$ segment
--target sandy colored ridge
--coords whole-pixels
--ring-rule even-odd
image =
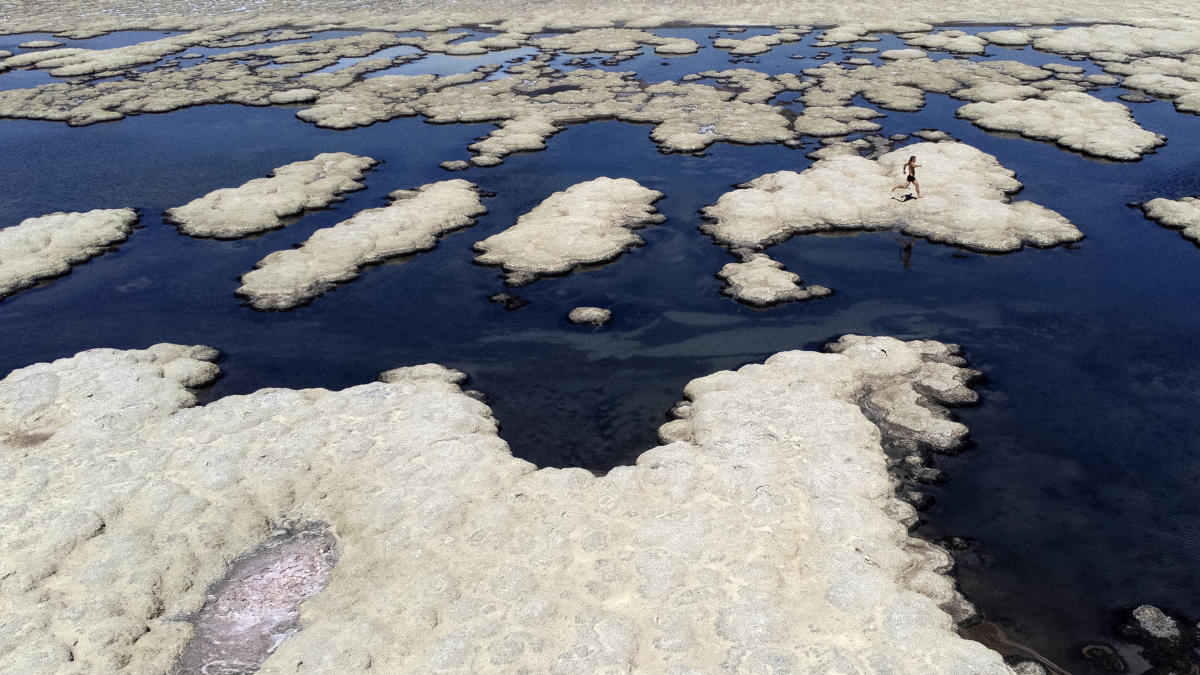
[[[631,230],[662,222],[666,219],[652,206],[663,194],[644,187],[632,179],[601,177],[573,185],[548,197],[505,230],[474,244],[478,264],[501,266],[506,273],[506,283],[513,285],[527,284],[543,276],[564,274],[580,266],[611,261],[645,241]]]
[[[450,232],[473,225],[476,217],[486,212],[476,185],[461,179],[453,179],[423,185],[414,190],[397,190],[388,195],[393,202],[385,207],[361,211],[344,221],[317,231],[298,247],[276,251],[258,262],[254,270],[245,274],[236,293],[247,299],[253,308],[263,310],[287,310],[309,301],[341,284],[357,278],[364,267],[393,258],[433,249],[440,237]]]
[[[1173,200],[1162,198],[1153,199],[1141,205],[1146,217],[1168,228],[1179,229],[1184,237],[1200,246],[1200,197],[1184,197],[1178,200]]]
[[[11,4],[0,10],[0,23],[9,32],[55,31],[73,35],[93,35],[117,29],[188,29],[239,24],[247,31],[286,26],[323,26],[387,30],[492,24],[530,34],[539,30],[613,26],[624,22],[641,29],[677,22],[699,25],[810,25],[909,30],[912,23],[1075,23],[1106,22],[1169,25],[1198,18],[1191,0],[1127,0],[1070,0],[1058,3],[1018,0],[1001,3],[977,0],[950,3],[927,0],[869,2],[838,4],[814,0],[784,0],[779,2],[730,5],[720,0],[670,0],[634,4],[608,0],[589,2],[552,2],[548,0],[460,0],[454,3],[406,1],[383,3],[373,0],[344,0],[336,2],[265,0],[249,4],[236,0],[213,0],[200,4],[169,0],[150,6],[136,0],[34,0]]]
[[[282,227],[288,218],[309,210],[322,208],[339,199],[341,194],[363,189],[363,173],[378,162],[374,159],[343,152],[319,154],[310,160],[298,161],[274,169],[268,177],[254,179],[236,188],[223,188],[213,191],[182,206],[169,209],[164,213],[166,220],[177,225],[180,231],[191,236],[235,239]]]
[[[94,210],[85,212],[59,212],[24,220],[16,225],[0,229],[0,300],[41,281],[66,274],[72,265],[79,264],[104,253],[108,248],[126,240],[139,217],[132,208]]]
[[[0,472],[7,482],[0,517],[0,659],[16,672],[165,672],[193,635],[190,618],[237,555],[257,549],[282,522],[325,523],[338,542],[329,585],[303,602],[297,631],[265,661],[261,673],[537,671],[553,673],[739,671],[947,673],[1009,674],[999,655],[956,634],[953,623],[971,613],[946,575],[952,560],[944,550],[908,535],[914,509],[896,499],[882,443],[951,449],[967,435],[941,406],[976,401],[957,349],[940,343],[846,336],[822,353],[795,351],[690,382],[660,445],[602,478],[580,469],[542,469],[510,456],[488,407],[461,391],[462,374],[432,364],[387,371],[379,381],[339,391],[270,389],[196,406],[192,388],[217,376],[212,349],[162,344],[143,351],[95,350],[14,371],[0,383]]]
[[[1009,196],[1022,186],[994,157],[961,142],[918,143],[890,152],[875,160],[845,154],[821,160],[802,172],[784,171],[764,175],[720,197],[717,203],[702,210],[708,221],[702,229],[724,245],[760,249],[799,234],[836,230],[893,230],[945,244],[989,252],[1015,251],[1026,245],[1045,247],[1077,241],[1084,237],[1075,226],[1055,212],[1028,201],[1011,202]],[[924,199],[902,201],[911,189],[891,192],[891,188],[904,182],[901,168],[910,156],[916,156]]]
[[[808,300],[828,296],[833,290],[817,284],[804,286],[799,275],[785,270],[783,264],[762,253],[749,253],[740,262],[728,263],[716,275],[726,283],[721,292],[741,302],[758,307],[768,307],[787,302]]]

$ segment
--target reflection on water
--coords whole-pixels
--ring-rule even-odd
[[[961,342],[973,366],[986,371],[982,405],[958,412],[972,432],[975,450],[938,461],[953,481],[928,489],[937,500],[922,531],[929,536],[965,535],[976,543],[961,555],[958,577],[968,597],[1011,638],[1072,671],[1081,671],[1078,645],[1107,640],[1114,609],[1148,601],[1200,615],[1200,527],[1200,420],[1197,416],[1200,251],[1125,204],[1158,196],[1200,195],[1200,117],[1178,115],[1167,102],[1131,106],[1143,127],[1169,136],[1169,144],[1137,163],[1104,163],[1024,139],[990,135],[953,116],[960,102],[930,94],[924,110],[880,117],[886,135],[937,127],[996,156],[1027,185],[1020,196],[1065,214],[1088,236],[1079,246],[991,257],[886,234],[799,237],[772,248],[770,254],[807,280],[834,288],[831,298],[755,311],[720,295],[716,271],[733,257],[698,232],[698,209],[760,173],[807,167],[806,148],[717,144],[702,156],[662,154],[649,140],[650,127],[603,121],[572,127],[550,139],[547,151],[510,157],[499,167],[448,174],[437,163],[467,156],[466,147],[492,125],[429,125],[411,117],[340,133],[301,123],[289,109],[212,106],[81,128],[49,123],[0,120],[0,152],[15,167],[0,205],[0,225],[53,211],[136,206],[143,224],[119,250],[77,268],[65,278],[0,302],[0,372],[99,346],[133,348],[161,341],[209,344],[223,350],[225,376],[206,395],[211,398],[273,386],[339,388],[371,380],[384,369],[433,361],[464,370],[486,395],[515,454],[545,466],[579,465],[598,471],[630,461],[657,441],[655,431],[689,379],[762,359],[779,350],[814,347],[847,331]],[[452,177],[463,177],[494,193],[478,226],[447,236],[434,251],[381,267],[295,311],[273,315],[251,311],[233,296],[239,277],[270,251],[286,248],[361,209],[384,205],[387,192]],[[511,311],[487,298],[505,290],[497,270],[472,265],[471,243],[502,230],[554,191],[600,175],[630,177],[667,195],[657,206],[669,220],[638,232],[648,244],[606,266],[518,289],[527,305]],[[162,210],[325,151],[348,151],[384,160],[346,200],[253,240],[226,242],[185,238],[161,221]],[[816,65],[815,34],[752,59],[735,59],[710,45],[716,28],[663,30],[703,44],[693,57],[643,55],[607,68],[636,71],[649,82],[709,69],[741,66],[786,73]],[[394,69],[396,73],[457,72],[531,52],[474,57],[431,55]],[[580,304],[612,308],[615,320],[603,329],[573,326],[564,317]],[[989,48],[990,59],[1063,61],[1034,51]],[[852,56],[848,45],[826,49],[834,61]],[[893,35],[872,47],[903,47]],[[582,55],[594,68],[606,55]],[[6,36],[19,42],[46,36]]]

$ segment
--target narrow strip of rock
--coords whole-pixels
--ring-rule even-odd
[[[988,252],[1015,251],[1026,245],[1045,247],[1077,241],[1084,235],[1060,214],[1028,201],[1011,202],[1009,196],[1021,188],[1020,182],[992,156],[966,144],[954,142],[918,143],[887,153],[875,161],[852,155],[834,156],[817,162],[801,173],[785,171],[764,175],[720,197],[717,203],[702,209],[709,221],[701,228],[724,245],[760,249],[795,235],[834,230],[894,230],[933,241]],[[891,188],[904,184],[903,166],[911,155],[916,157],[923,199],[911,199]]]
[[[1,660],[13,672],[169,672],[199,629],[190,622],[238,556],[270,542],[276,527],[291,522],[326,522],[340,554],[325,589],[308,596],[317,575],[299,569],[301,588],[251,585],[224,605],[238,617],[271,616],[276,600],[303,601],[301,623],[262,664],[262,672],[455,672],[869,672],[1011,674],[998,654],[955,634],[963,603],[947,575],[949,553],[908,535],[914,510],[896,499],[883,444],[901,441],[940,447],[964,440],[967,431],[942,406],[976,400],[966,383],[973,375],[952,345],[846,335],[824,353],[796,351],[692,381],[661,435],[665,443],[601,478],[581,469],[539,469],[510,455],[489,408],[462,391],[463,374],[432,364],[388,370],[379,381],[339,391],[268,389],[197,406],[188,388],[215,376],[212,350],[161,344],[144,351],[95,350],[14,371],[0,382],[0,472],[6,484],[0,506]]]
[[[726,264],[716,275],[727,283],[721,292],[741,302],[758,307],[768,307],[787,302],[808,300],[831,295],[833,290],[821,285],[803,285],[799,275],[785,270],[783,264],[762,253],[752,253],[740,262]]]
[[[1064,91],[1052,93],[1042,99],[1007,100],[971,103],[960,107],[956,114],[984,129],[1017,133],[1028,138],[1050,141],[1067,148],[1091,155],[1117,160],[1138,160],[1146,153],[1165,143],[1165,137],[1146,130],[1139,126],[1126,106],[1116,102],[1102,100],[1085,93]]]
[[[477,186],[465,180],[454,179],[424,185],[414,190],[398,190],[389,194],[393,202],[385,207],[365,210],[332,227],[319,229],[299,247],[274,252],[257,263],[256,268],[242,277],[242,285],[236,292],[247,299],[252,307],[261,310],[285,310],[293,308],[359,276],[363,267],[392,258],[433,249],[442,235],[474,224],[476,217],[486,212]]]
[[[1162,198],[1157,198],[1140,205],[1146,217],[1166,227],[1180,230],[1181,235],[1200,246],[1200,197],[1185,197],[1179,200],[1173,200]]]
[[[632,179],[601,177],[574,185],[549,197],[532,210],[520,217],[515,225],[474,245],[479,255],[474,259],[478,264],[503,266],[508,284],[523,285],[543,276],[567,273],[578,266],[610,261],[645,242],[631,230],[666,220],[652,205],[664,195],[644,187]]]
[[[363,189],[362,179],[365,171],[378,163],[374,159],[342,152],[320,154],[310,160],[294,162],[275,169],[269,177],[255,179],[235,188],[220,188],[182,206],[169,209],[164,213],[165,218],[178,226],[180,231],[191,236],[230,239],[240,238],[282,227],[285,219],[308,210],[322,208],[337,200],[341,194]]]
[[[0,300],[41,281],[66,274],[72,265],[79,264],[104,253],[106,249],[125,240],[139,218],[133,208],[101,209],[84,212],[59,212],[27,219],[15,226],[0,229]]]

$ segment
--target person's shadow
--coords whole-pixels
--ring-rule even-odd
[[[900,197],[892,196],[891,198],[896,201],[902,202],[906,202],[908,201],[917,199],[917,197],[910,193],[911,194],[906,194]]]

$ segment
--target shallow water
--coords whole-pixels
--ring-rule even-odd
[[[223,350],[223,375],[205,399],[275,386],[340,388],[372,380],[383,369],[433,361],[463,370],[488,398],[513,453],[541,465],[608,470],[656,444],[656,431],[688,380],[789,349],[812,348],[848,331],[961,342],[973,366],[986,372],[982,405],[958,411],[976,446],[958,457],[938,458],[952,482],[927,489],[937,500],[920,532],[929,537],[961,535],[977,542],[960,560],[959,581],[987,618],[1068,670],[1083,672],[1077,646],[1108,639],[1113,612],[1121,606],[1150,601],[1200,615],[1200,420],[1197,416],[1200,250],[1125,203],[1200,193],[1200,117],[1179,115],[1165,102],[1129,106],[1143,127],[1169,136],[1168,144],[1138,163],[1101,162],[1030,140],[989,134],[953,116],[961,102],[931,94],[916,114],[885,111],[883,136],[937,127],[995,156],[1027,186],[1020,196],[1062,213],[1088,236],[1076,247],[983,256],[917,240],[907,265],[900,258],[902,239],[891,233],[802,237],[774,246],[769,253],[806,279],[835,289],[832,298],[756,311],[722,296],[714,273],[733,257],[698,232],[698,210],[737,184],[778,169],[804,169],[810,149],[718,144],[701,156],[660,154],[649,140],[650,127],[611,121],[572,126],[549,140],[546,151],[510,157],[501,166],[448,174],[437,163],[470,157],[465,147],[493,125],[430,125],[409,117],[350,131],[326,131],[294,119],[295,108],[204,107],[80,128],[41,122],[0,120],[0,153],[13,165],[0,206],[0,226],[54,211],[137,206],[142,225],[120,249],[74,269],[67,277],[0,301],[0,372],[94,347],[139,348],[160,341],[209,344]],[[364,208],[382,206],[387,192],[463,176],[494,194],[477,226],[445,237],[436,250],[366,271],[361,278],[289,313],[256,313],[233,296],[239,277],[270,251],[286,248]],[[556,190],[602,175],[630,177],[667,195],[657,205],[668,221],[640,231],[648,245],[595,269],[507,290],[497,270],[472,264],[471,244],[501,230]],[[366,176],[366,189],[278,231],[233,243],[190,239],[161,221],[162,210],[325,151],[348,151],[384,161]],[[702,43],[693,56],[644,55],[608,67],[604,55],[583,55],[593,67],[636,72],[649,82],[714,68],[750,67],[777,74],[817,65],[816,33],[752,59],[735,59],[710,45],[717,28],[658,30]],[[481,58],[434,55],[393,69],[395,73],[459,72],[514,56],[502,51]],[[610,307],[615,321],[602,329],[571,326],[564,315],[579,304]],[[1034,51],[990,48],[988,58],[1096,66]],[[486,299],[497,291],[515,292],[531,304],[512,312]],[[894,35],[862,44],[883,50],[905,46]],[[834,61],[858,55],[846,45],[824,49]],[[1110,100],[1124,90],[1108,87],[1095,93]],[[5,36],[15,44],[40,36]],[[118,33],[103,46],[125,44]]]

